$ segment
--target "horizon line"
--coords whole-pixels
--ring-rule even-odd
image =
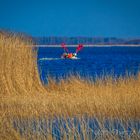
[[[93,44],[95,45],[89,44],[82,44],[86,47],[124,47],[122,46],[127,47],[140,47],[140,44],[113,44],[115,45],[111,44]],[[33,45],[33,47],[61,47],[61,45],[56,45],[58,44],[53,45],[49,45],[45,44],[47,45]],[[69,45],[66,46],[68,47],[77,47],[78,43],[77,45],[73,44]]]

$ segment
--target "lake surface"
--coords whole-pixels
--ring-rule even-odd
[[[82,115],[84,116],[81,118],[76,117],[68,118],[59,117],[51,118],[45,119],[47,118],[38,118],[37,120],[33,119],[22,120],[18,119],[13,121],[13,126],[16,131],[23,137],[23,135],[25,139],[29,139],[29,134],[34,136],[34,139],[36,135],[43,136],[44,139],[49,140],[50,136],[51,136],[53,140],[71,140],[69,139],[78,140],[88,140],[107,139],[107,136],[110,136],[110,140],[112,138],[113,140],[113,136],[121,140],[134,139],[138,140],[140,137],[140,121],[136,120],[126,121],[125,122],[118,119],[108,120],[110,119],[105,119],[101,122],[96,118],[91,117]]]
[[[40,74],[41,80],[46,83],[48,75],[54,78],[58,79],[65,78],[71,74],[75,75],[78,74],[83,77],[89,77],[94,79],[97,77],[108,75],[111,75],[115,77],[130,75],[137,75],[137,74],[140,70],[140,47],[87,47],[82,49],[78,54],[78,59],[70,60],[66,59],[62,59],[60,58],[63,52],[64,52],[62,48],[56,47],[39,47],[38,50],[38,66]],[[72,47],[68,48],[70,52],[75,52],[76,48]]]

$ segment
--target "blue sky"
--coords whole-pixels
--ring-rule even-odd
[[[33,36],[87,36],[110,37],[140,37],[140,0],[0,0],[0,29],[9,29],[13,31],[24,32]]]

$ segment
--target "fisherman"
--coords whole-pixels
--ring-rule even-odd
[[[62,58],[72,58],[77,56],[77,54],[75,53],[63,53]]]
[[[64,54],[60,57],[63,58],[67,58],[68,57],[68,53],[62,53]]]
[[[62,43],[61,46],[64,50],[65,51],[61,57],[62,58],[67,58],[71,59],[72,58],[76,58],[77,54],[83,47],[82,43],[81,45],[80,43],[76,49],[76,53],[69,53],[68,49],[65,44],[66,43]]]
[[[73,54],[72,53],[68,53],[67,59],[68,58],[72,58],[73,56]]]

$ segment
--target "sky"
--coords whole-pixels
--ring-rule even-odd
[[[33,36],[63,36],[74,37],[78,36],[97,37],[140,37],[140,0],[0,0],[0,29],[5,29],[13,31],[26,33]]]

